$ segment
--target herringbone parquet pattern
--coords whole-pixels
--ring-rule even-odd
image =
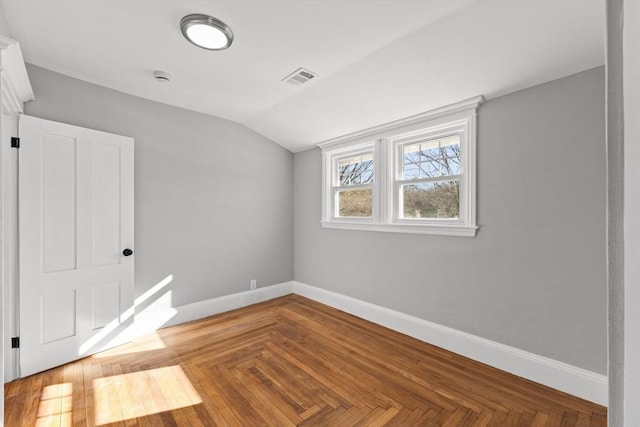
[[[164,329],[140,341],[23,379],[6,384],[5,421],[7,426],[74,426],[97,425],[132,426],[296,425],[367,426],[603,426],[607,424],[605,408],[528,381],[424,343],[298,296],[293,295],[183,325]]]

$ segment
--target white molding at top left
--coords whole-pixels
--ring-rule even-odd
[[[12,39],[0,35],[0,63],[2,95],[2,111],[5,113],[14,113],[18,114],[23,112],[23,103],[35,99],[34,93],[29,80],[24,60],[20,46],[18,42]]]

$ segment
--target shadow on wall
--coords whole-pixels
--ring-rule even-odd
[[[82,357],[129,342],[146,333],[150,333],[160,328],[176,315],[177,311],[172,306],[172,290],[164,289],[173,281],[174,277],[171,273],[136,299],[133,305],[121,312],[120,316],[111,321],[80,346],[78,356]]]

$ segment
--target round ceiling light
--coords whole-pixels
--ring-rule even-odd
[[[227,49],[231,44],[233,40],[233,34],[230,28],[226,24],[219,20],[210,16],[201,14],[191,14],[182,18],[180,22],[181,31],[185,38],[193,44],[199,47],[210,50],[220,50]]]

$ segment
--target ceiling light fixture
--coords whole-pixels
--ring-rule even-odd
[[[226,24],[219,20],[210,16],[201,14],[191,14],[182,18],[180,22],[181,31],[185,38],[193,44],[204,49],[211,50],[223,50],[228,48],[231,44],[233,40],[233,34],[230,28]]]

